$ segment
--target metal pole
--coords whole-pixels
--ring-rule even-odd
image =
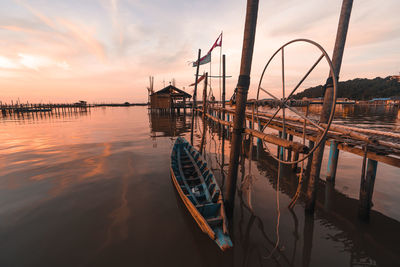
[[[237,85],[237,100],[235,112],[230,155],[228,175],[224,190],[224,194],[227,212],[227,215],[232,216],[233,212],[234,203],[239,160],[240,151],[242,139],[243,125],[245,117],[245,112],[248,90],[250,83],[250,75],[254,44],[256,28],[258,8],[259,0],[248,0],[247,3],[246,17],[243,42],[241,63],[240,74]]]
[[[343,56],[347,32],[352,8],[353,0],[343,0],[339,21],[335,44],[332,60],[334,71],[338,78],[340,71],[341,64]],[[314,152],[306,196],[306,205],[305,210],[309,213],[313,214],[314,212],[318,183],[323,155],[325,142],[324,140]],[[332,106],[333,89],[332,85],[331,76],[327,82],[320,122],[325,123],[328,121]]]
[[[201,49],[199,49],[198,52],[198,56],[196,69],[195,84],[193,96],[192,114],[192,118],[191,133],[191,143],[193,146],[193,138],[194,124],[194,120],[195,110],[197,106],[196,102],[197,98],[197,82],[199,70],[200,61],[201,53]]]

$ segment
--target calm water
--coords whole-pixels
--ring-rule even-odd
[[[301,198],[293,211],[286,208],[296,189],[297,179],[291,171],[283,169],[278,188],[277,171],[278,167],[263,151],[259,151],[252,161],[245,157],[240,176],[252,177],[251,203],[254,211],[254,215],[246,208],[247,202],[237,196],[234,217],[231,223],[234,249],[223,254],[206,235],[201,232],[182,204],[171,182],[169,171],[169,156],[175,137],[181,135],[190,138],[190,116],[149,115],[146,107],[94,108],[90,112],[48,116],[12,117],[0,118],[0,266],[360,266],[396,266],[400,259],[400,208],[396,205],[400,199],[399,169],[379,163],[373,199],[374,203],[370,224],[358,222],[356,212],[362,159],[347,153],[341,153],[335,189],[321,181],[318,194],[319,200],[314,218],[305,215]],[[219,165],[222,161],[221,150],[225,155],[225,164],[229,157],[229,141],[222,142],[217,130],[208,128],[206,147],[208,160],[221,184],[223,179]],[[400,123],[397,111],[382,110],[378,124],[372,127],[398,131]],[[346,115],[338,113],[338,120],[347,123],[354,122],[361,125],[371,124],[373,115],[363,117],[354,111]],[[277,218],[276,191],[279,187],[280,212],[279,231],[277,235]],[[199,144],[201,121],[196,122],[195,142]],[[274,250],[278,235],[280,242]]]

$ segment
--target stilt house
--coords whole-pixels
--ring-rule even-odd
[[[186,99],[190,99],[192,96],[184,91],[175,87],[175,86],[170,85],[150,95],[150,105],[151,109],[157,109],[166,110],[170,109],[171,111],[174,109],[186,108]]]

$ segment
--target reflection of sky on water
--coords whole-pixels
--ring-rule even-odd
[[[242,202],[237,198],[233,229],[234,251],[222,254],[218,249],[198,228],[183,206],[172,185],[169,174],[169,154],[176,135],[182,135],[189,139],[191,114],[176,116],[161,114],[148,115],[145,107],[94,109],[89,113],[66,118],[61,117],[25,118],[23,123],[16,118],[1,121],[0,142],[0,265],[87,266],[133,265],[138,266],[180,266],[189,262],[194,266],[265,266],[269,265],[292,266],[306,265],[317,266],[327,265],[344,266],[363,261],[373,264],[388,265],[398,258],[398,221],[390,219],[388,215],[400,220],[400,212],[393,203],[398,202],[397,169],[379,164],[374,196],[374,209],[383,213],[372,211],[370,225],[362,225],[356,218],[360,164],[352,154],[342,153],[340,157],[336,190],[331,190],[322,182],[320,189],[315,221],[305,218],[301,200],[292,213],[286,207],[297,185],[296,177],[290,171],[280,178],[281,221],[279,250],[269,258],[276,241],[276,165],[264,155],[250,163],[253,177],[252,200],[255,216],[251,215]],[[208,130],[206,142],[207,157],[219,181],[222,177],[217,165],[223,160],[214,154],[224,148],[225,165],[229,158],[229,141],[222,143],[216,129]],[[196,120],[195,144],[199,144],[201,120]],[[239,169],[247,176],[249,163],[247,158],[244,167]]]

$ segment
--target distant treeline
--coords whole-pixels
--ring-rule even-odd
[[[374,79],[361,79],[359,78],[342,82],[339,82],[338,90],[337,95],[338,98],[348,98],[354,100],[370,100],[374,98],[387,98],[395,96],[400,96],[400,83],[395,79],[391,79],[391,76],[387,76],[389,77],[383,78],[378,77]],[[294,95],[293,97],[296,99],[301,99],[304,97],[311,98],[315,98],[322,97],[323,95],[324,86],[320,85],[318,86],[309,88],[300,93]]]

